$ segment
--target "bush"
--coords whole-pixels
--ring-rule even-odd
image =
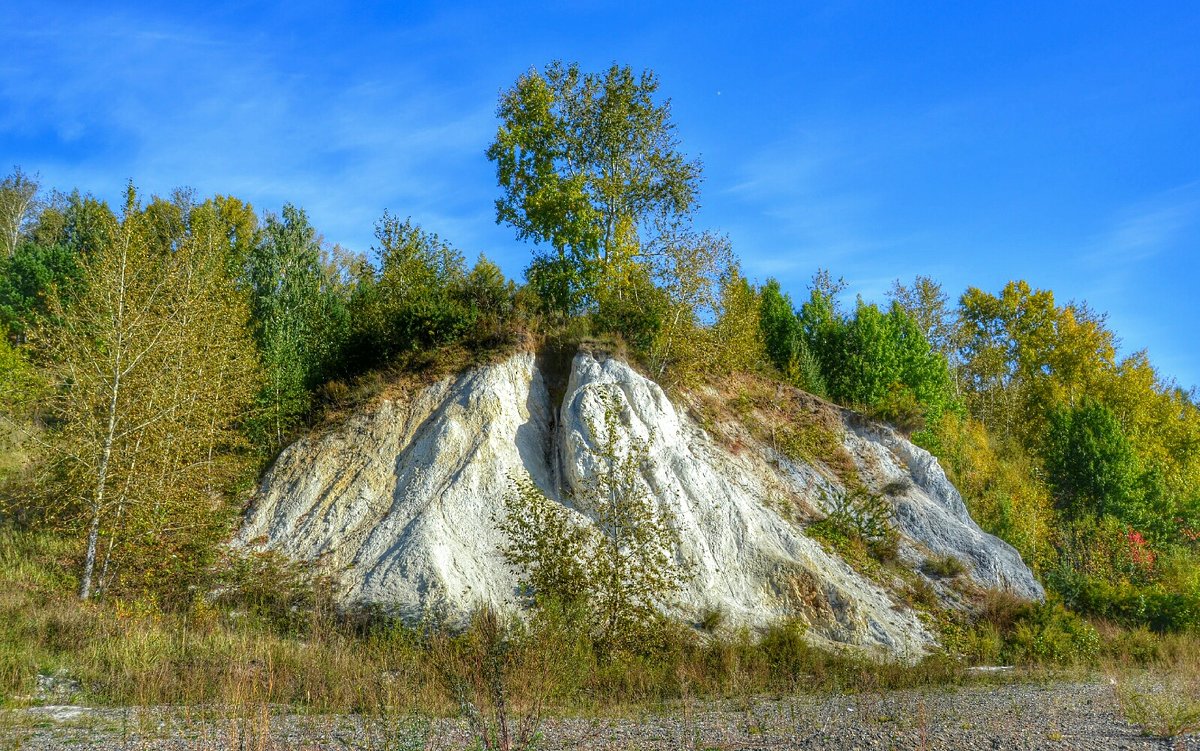
[[[998,632],[1007,633],[1014,627],[1016,623],[1030,617],[1035,607],[1034,603],[1024,599],[1006,590],[988,590],[984,595],[982,602],[978,606],[976,619],[977,623],[988,625],[995,628]]]
[[[316,620],[333,612],[329,582],[318,575],[310,566],[296,562],[272,551],[256,552],[227,549],[208,573],[215,586],[206,606],[228,613],[239,612],[285,633],[297,633],[308,629]]]
[[[1099,634],[1093,626],[1058,603],[1045,603],[1034,606],[1027,617],[1017,622],[1011,634],[1007,636],[1003,656],[1013,663],[1078,663],[1092,660],[1099,655],[1100,641]]]
[[[618,334],[637,351],[644,354],[649,353],[659,335],[670,306],[670,301],[663,290],[655,287],[647,272],[642,267],[636,267],[623,286],[603,285],[599,293],[592,326],[594,332]]]
[[[1107,619],[1126,627],[1146,626],[1157,632],[1200,632],[1200,583],[1188,575],[1180,576],[1179,569],[1190,566],[1190,557],[1173,554],[1165,557],[1166,564],[1151,571],[1146,567],[1154,564],[1154,559],[1147,559],[1137,542],[1119,522],[1107,517],[1112,524],[1102,523],[1093,527],[1077,525],[1069,545],[1065,546],[1060,563],[1046,573],[1046,583],[1071,608],[1081,613]]]
[[[1141,727],[1145,735],[1171,740],[1200,729],[1200,677],[1195,675],[1159,674],[1152,673],[1132,682],[1122,681],[1117,684],[1116,692],[1120,708],[1128,721]]]
[[[587,426],[594,443],[591,451],[596,473],[590,485],[579,489],[571,501],[573,509],[549,499],[527,478],[513,478],[514,489],[505,499],[505,516],[498,524],[509,539],[503,552],[508,562],[521,570],[521,583],[530,604],[538,609],[553,601],[572,608],[587,607],[590,631],[600,652],[631,650],[644,640],[659,616],[658,607],[671,602],[687,573],[676,557],[678,542],[669,509],[656,504],[641,479],[649,447],[635,438],[622,445],[618,396],[603,391],[604,422]]]
[[[915,391],[906,385],[896,382],[889,386],[885,395],[872,405],[868,411],[874,417],[890,424],[906,435],[910,436],[926,427],[926,406],[919,401]]]
[[[927,575],[938,578],[953,578],[966,573],[967,567],[961,560],[951,555],[946,555],[925,560],[922,564],[921,569]]]
[[[799,676],[809,671],[814,661],[814,648],[803,638],[807,627],[803,622],[796,620],[789,620],[773,625],[762,635],[758,645],[772,671],[794,683]]]
[[[831,499],[825,496],[831,508],[826,518],[809,526],[807,531],[810,535],[824,539],[836,548],[845,553],[857,543],[862,545],[875,560],[886,563],[897,559],[899,536],[891,524],[892,510],[891,503],[881,496],[870,492],[860,485],[853,485],[844,491],[837,491]]]

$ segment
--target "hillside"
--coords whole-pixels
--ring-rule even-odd
[[[383,400],[350,416],[343,424],[289,445],[266,473],[238,541],[271,548],[305,561],[318,561],[337,577],[339,599],[347,605],[378,604],[414,620],[432,610],[460,618],[477,605],[515,606],[518,578],[502,553],[506,540],[498,525],[515,477],[527,474],[548,497],[568,507],[595,479],[603,452],[601,431],[609,403],[619,412],[620,446],[643,442],[648,452],[638,481],[670,515],[678,532],[677,560],[691,573],[669,611],[693,623],[718,610],[731,625],[765,626],[789,618],[805,622],[814,641],[876,648],[898,655],[921,655],[937,638],[903,597],[915,583],[932,587],[941,603],[969,608],[971,589],[1003,588],[1026,598],[1042,598],[1042,589],[1013,547],[979,529],[935,459],[890,429],[821,403],[839,422],[838,439],[865,491],[887,501],[899,537],[896,565],[863,573],[805,531],[807,526],[834,511],[832,504],[849,490],[847,480],[822,461],[791,457],[751,437],[736,454],[707,431],[662,389],[620,359],[582,351],[573,358],[564,385],[530,351],[441,380],[403,400]],[[923,573],[931,561],[950,556],[964,563],[965,581]]]

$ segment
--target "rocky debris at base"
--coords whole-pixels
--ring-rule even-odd
[[[543,724],[538,749],[654,750],[663,749],[864,751],[872,749],[943,751],[970,749],[1009,751],[1043,749],[1078,751],[1200,751],[1200,734],[1168,741],[1146,737],[1119,717],[1111,687],[1104,683],[1008,684],[850,695],[810,695],[711,702],[681,702],[637,716],[549,718]],[[0,711],[0,731],[29,751],[69,748],[87,751],[142,749],[149,751],[212,751],[247,748],[281,751],[285,749],[426,749],[430,751],[469,748],[474,744],[458,720],[428,720],[416,715],[310,716],[249,708],[240,713],[211,708],[95,709],[46,727],[45,715],[26,710]]]

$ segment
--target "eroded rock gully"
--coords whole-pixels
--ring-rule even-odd
[[[732,453],[715,440],[655,383],[618,359],[581,351],[568,361],[523,353],[440,381],[403,402],[385,400],[354,415],[336,429],[301,439],[284,450],[264,477],[238,539],[239,544],[268,547],[302,560],[320,560],[337,579],[344,604],[376,603],[413,619],[434,608],[454,618],[481,604],[512,605],[517,577],[500,552],[504,539],[496,525],[513,475],[526,474],[553,500],[564,503],[595,474],[596,437],[592,432],[611,404],[619,414],[618,445],[644,441],[650,456],[639,479],[656,502],[669,508],[680,533],[678,555],[693,571],[674,609],[685,620],[719,607],[729,623],[758,627],[787,616],[807,621],[811,640],[879,649],[898,656],[919,656],[935,637],[887,587],[862,575],[805,534],[802,524],[784,517],[770,500],[780,487],[813,499],[815,486],[837,490],[838,478],[821,466],[775,456],[763,445]],[[846,416],[840,439],[871,489],[889,488],[895,511],[893,522],[902,535],[901,558],[915,570],[925,556],[953,555],[967,564],[967,575],[980,586],[1006,588],[1026,598],[1040,598],[1043,592],[1014,549],[979,528],[934,458],[888,428]]]

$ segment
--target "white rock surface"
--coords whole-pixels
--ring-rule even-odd
[[[1044,591],[1013,546],[994,536],[985,533],[971,517],[959,492],[949,481],[935,457],[885,426],[850,418],[844,442],[847,448],[858,461],[859,473],[872,487],[892,500],[894,507],[893,524],[909,541],[917,543],[936,556],[953,556],[965,564],[972,579],[984,587],[1007,590],[1026,599],[1044,599]]]
[[[330,433],[301,440],[285,449],[264,477],[252,510],[238,538],[244,543],[264,542],[270,547],[300,560],[320,560],[340,576],[342,600],[347,603],[381,603],[411,618],[440,607],[455,615],[475,603],[511,603],[515,580],[498,551],[503,539],[495,523],[511,473],[527,471],[540,486],[549,487],[549,398],[531,354],[523,354],[427,388],[408,404],[386,401]]]
[[[693,570],[674,610],[690,620],[711,608],[721,608],[730,623],[761,626],[786,616],[807,621],[811,639],[878,649],[906,657],[922,653],[934,640],[912,611],[898,605],[886,591],[831,555],[773,508],[781,488],[812,497],[814,484],[829,486],[835,482],[815,468],[795,465],[780,473],[752,452],[734,455],[717,444],[656,386],[620,360],[581,354],[574,358],[562,404],[554,406],[533,355],[528,353],[439,382],[404,404],[385,401],[326,434],[305,438],[285,449],[266,475],[238,538],[241,544],[266,546],[302,560],[322,560],[338,577],[345,604],[378,603],[414,619],[433,608],[458,617],[480,603],[512,605],[517,577],[499,554],[504,540],[496,525],[511,476],[526,472],[554,501],[565,502],[594,476],[596,439],[591,426],[603,424],[605,403],[618,407],[625,445],[631,438],[648,443],[649,459],[640,479],[656,501],[669,509],[679,530],[679,558]],[[1012,549],[979,530],[932,457],[887,430],[856,429],[846,431],[846,443],[879,483],[906,479],[910,486],[897,505],[897,525],[918,544],[936,554],[955,554],[972,563],[971,575],[983,584],[1007,586],[1030,597],[1042,592]]]

